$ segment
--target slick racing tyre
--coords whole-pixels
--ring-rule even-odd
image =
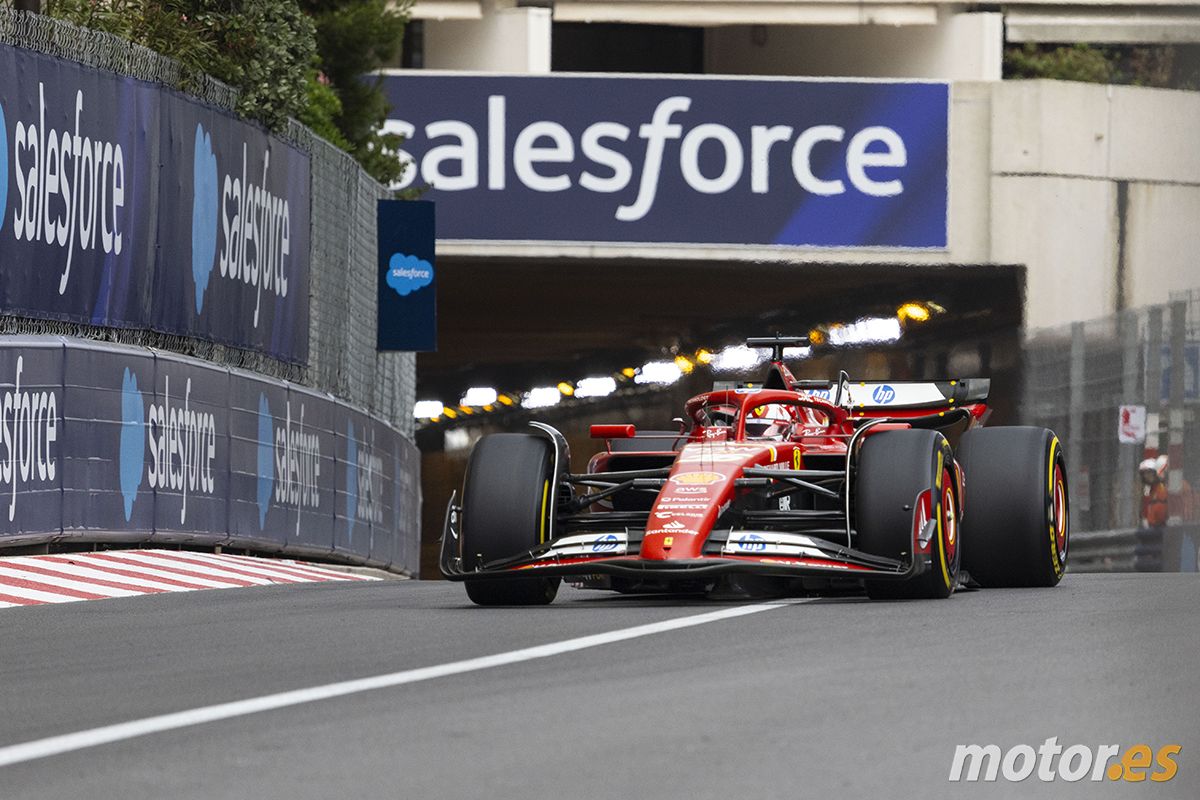
[[[551,535],[550,502],[554,489],[552,444],[543,437],[527,434],[494,434],[482,438],[475,447],[469,460],[464,481],[461,540],[464,569],[471,570],[493,560],[519,555],[544,541]],[[467,595],[477,605],[534,605],[550,603],[556,595],[561,578],[488,579],[465,580]]]
[[[1069,514],[1065,464],[1061,443],[1052,431],[1035,427],[996,427],[966,431],[959,444],[957,458],[964,474],[964,515],[962,527],[967,538],[963,567],[984,587],[1054,587],[1065,573],[1069,542]]]
[[[945,438],[939,432],[927,430],[897,430],[868,435],[859,454],[854,507],[858,550],[907,562],[914,557],[930,559],[929,569],[906,581],[865,581],[866,594],[873,599],[947,598],[957,585],[960,558],[958,512],[959,505],[951,450]],[[915,515],[937,521],[928,555],[912,553]]]

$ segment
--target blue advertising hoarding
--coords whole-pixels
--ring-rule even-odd
[[[104,326],[140,328],[201,338],[257,351],[294,363],[307,363],[310,205],[309,156],[230,114],[157,85],[0,44],[0,313]]]
[[[0,547],[62,540],[225,544],[258,550],[324,556],[416,573],[419,542],[419,456],[414,445],[391,426],[330,396],[249,373],[174,354],[78,339],[53,337],[0,337]]]
[[[436,321],[435,210],[434,203],[427,201],[379,200],[377,204],[378,258],[377,275],[378,314],[377,331],[377,350],[382,351],[416,351],[427,352],[436,350]]]
[[[949,87],[947,83],[792,79],[613,76],[488,76],[402,71],[383,75],[383,86],[393,110],[389,129],[405,136],[404,154],[413,160],[401,186],[431,186],[424,197],[438,203],[439,239],[466,240],[681,243],[881,248],[946,248]]]

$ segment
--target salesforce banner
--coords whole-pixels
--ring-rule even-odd
[[[304,364],[308,354],[310,167],[307,155],[232,115],[153,84],[0,44],[0,313],[106,326],[141,328],[206,339]]]
[[[385,74],[382,81],[393,109],[389,130],[407,136],[403,153],[413,161],[402,184],[433,187],[424,197],[437,202],[439,239],[722,244],[884,248],[946,248],[947,240],[948,83],[742,78],[691,78],[620,76],[487,76],[403,71]]]
[[[415,572],[419,561],[419,457],[414,446],[392,427],[327,395],[182,356],[85,340],[53,337],[0,337],[0,545],[66,540],[135,542],[145,540],[231,546],[321,556]]]

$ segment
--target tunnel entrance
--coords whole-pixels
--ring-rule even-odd
[[[901,305],[912,302],[932,310],[927,321],[905,320],[895,341],[818,346],[805,358],[788,362],[799,378],[830,378],[844,368],[854,379],[914,380],[980,376],[992,378],[992,424],[1014,423],[1020,390],[1020,349],[1025,278],[1023,267],[1008,265],[955,265],[807,263],[630,259],[526,259],[454,257],[438,260],[438,351],[417,356],[418,400],[438,400],[457,412],[454,419],[418,420],[417,441],[422,450],[424,576],[436,576],[432,544],[441,533],[442,515],[452,489],[459,487],[471,444],[486,433],[523,430],[532,419],[554,425],[566,435],[580,470],[597,445],[586,436],[591,423],[630,422],[647,429],[667,429],[688,397],[710,389],[714,380],[754,380],[762,368],[722,374],[702,363],[670,385],[623,383],[609,396],[586,398],[565,397],[554,406],[526,409],[518,403],[523,392],[593,376],[615,376],[641,365],[740,344],[749,336],[798,335],[863,319],[894,320]],[[489,410],[456,407],[471,387],[491,387],[517,400],[511,406],[497,403]]]

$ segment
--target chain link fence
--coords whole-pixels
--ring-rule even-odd
[[[1137,467],[1144,458],[1161,455],[1169,456],[1168,491],[1178,496],[1184,482],[1196,487],[1200,472],[1200,288],[1172,295],[1168,304],[1130,310],[1109,317],[1034,331],[1024,346],[1024,386],[1021,410],[1021,423],[1049,427],[1063,438],[1068,458],[1073,530],[1080,531],[1108,531],[1137,528],[1141,522],[1142,485]],[[1173,523],[1187,523],[1181,502],[1171,504]]]
[[[389,421],[411,439],[414,427],[412,408],[415,398],[415,354],[405,353],[376,353],[376,200],[390,196],[386,188],[369,177],[350,156],[293,120],[284,131],[275,133],[310,155],[312,175],[309,365],[288,364],[263,354],[196,339],[151,331],[103,328],[59,321],[0,315],[0,333],[68,335],[163,349],[257,372],[328,392]],[[108,33],[80,28],[49,17],[0,7],[0,43],[21,48],[176,89],[226,111],[236,109],[237,90],[210,77],[185,70],[177,62]]]

